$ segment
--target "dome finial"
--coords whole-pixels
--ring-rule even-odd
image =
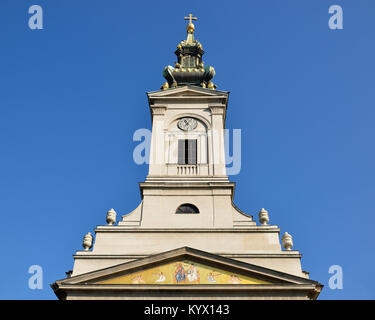
[[[194,33],[195,27],[193,23],[192,24],[192,20],[198,20],[198,17],[193,17],[192,13],[191,15],[190,13],[188,17],[184,17],[185,20],[189,20],[189,22],[187,26],[187,41],[188,43],[192,43],[194,40]]]

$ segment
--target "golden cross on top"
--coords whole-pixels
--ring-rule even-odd
[[[193,15],[191,14],[189,14],[189,17],[184,17],[185,20],[190,20],[189,23],[192,23],[192,20],[198,20],[198,18],[197,17],[193,17]]]

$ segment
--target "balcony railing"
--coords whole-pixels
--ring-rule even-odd
[[[167,164],[167,174],[173,176],[204,176],[209,174],[208,169],[208,164]]]
[[[197,175],[198,173],[198,165],[177,165],[177,175]]]

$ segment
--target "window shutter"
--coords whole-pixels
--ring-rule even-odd
[[[187,163],[190,164],[196,164],[197,162],[197,140],[194,140],[190,139],[192,140],[187,140],[188,144],[187,149],[188,149],[187,160],[188,160]]]
[[[185,140],[181,139],[179,139],[178,142],[178,164],[185,164]]]

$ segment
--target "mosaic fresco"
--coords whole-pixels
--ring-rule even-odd
[[[233,273],[220,269],[215,268],[186,260],[182,260],[152,268],[121,276],[110,279],[100,282],[100,284],[179,284],[177,285],[192,284],[269,284],[269,282]]]

